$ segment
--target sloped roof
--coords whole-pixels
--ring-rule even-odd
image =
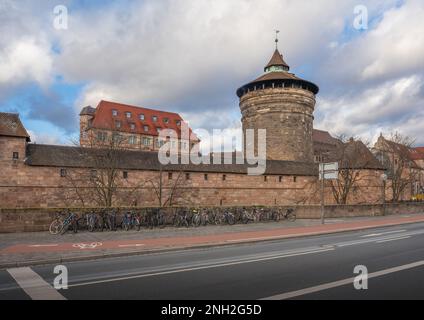
[[[324,131],[315,129],[313,131],[313,142],[316,143],[327,144],[336,146],[334,145],[336,145],[341,141],[337,139],[333,137],[332,137],[328,131]]]
[[[180,137],[181,131],[181,125],[177,124],[185,122],[180,115],[176,113],[168,112],[140,107],[102,100],[95,110],[94,117],[91,124],[92,128],[108,130],[115,130],[129,133],[142,134],[153,136],[159,136],[157,129],[173,129]],[[117,129],[115,122],[120,121],[121,127]],[[112,111],[117,110],[117,116],[113,116]],[[132,113],[129,119],[126,114],[128,112]],[[157,122],[153,121],[153,117],[157,117]],[[139,117],[144,114],[144,121]],[[148,127],[148,132],[143,128],[146,126]],[[87,107],[82,110],[87,113]],[[131,129],[132,124],[134,125],[135,129]],[[193,132],[190,128],[190,134]]]
[[[160,169],[168,171],[202,172],[209,173],[223,173],[246,174],[248,165],[237,165],[234,158],[231,164],[205,164],[197,165],[193,164],[183,165],[171,165],[161,166],[158,160],[158,154],[154,152],[137,151],[119,150],[119,168],[130,170],[146,170],[159,171]],[[47,166],[77,168],[86,168],[95,167],[90,159],[97,154],[102,152],[102,149],[47,145],[29,144],[27,148],[27,155],[26,164],[32,166]],[[266,174],[273,175],[285,175],[314,176],[318,175],[316,164],[310,163],[303,163],[287,161],[267,161]]]
[[[20,119],[18,114],[10,113],[4,113],[0,112],[0,136],[22,137],[27,139],[27,141],[30,141],[30,137],[28,133],[22,123]]]
[[[424,160],[424,147],[416,147],[411,150],[411,158],[414,160]]]
[[[339,142],[334,148],[327,152],[326,157],[326,162],[338,162],[340,167],[344,169],[363,169],[380,170],[384,170],[384,167],[369,149],[363,142],[359,140],[356,141],[352,139],[345,143],[338,140]]]
[[[285,62],[281,53],[276,49],[268,64],[266,65],[265,69],[272,66],[283,66],[289,68],[289,65]]]

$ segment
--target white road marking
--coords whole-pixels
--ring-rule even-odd
[[[126,244],[124,245],[120,245],[117,247],[124,247],[122,248],[127,247],[136,247],[145,246],[145,244]]]
[[[364,235],[360,237],[362,238],[371,237],[380,236],[382,235],[396,233],[405,232],[408,230],[394,230],[396,231],[391,231],[379,233]]]
[[[7,269],[8,273],[12,276],[20,287],[29,295],[32,300],[65,300],[67,299],[63,296],[29,267],[22,268]]]
[[[394,241],[400,240],[407,239],[411,238],[411,236],[403,236],[405,237],[400,237],[388,239],[386,240],[376,241],[376,243],[382,243]]]
[[[309,294],[326,290],[350,284],[352,284],[352,289],[355,277],[350,278],[325,284],[312,287],[290,292],[285,293],[261,299],[262,300],[284,300],[293,298]],[[422,266],[424,266],[424,260],[409,264],[384,270],[368,274],[368,278],[375,278],[389,274],[398,272]]]
[[[57,244],[45,244],[43,245],[30,245],[27,247],[36,247],[34,248],[41,247],[56,247],[59,245]]]
[[[74,284],[69,285],[69,287],[75,287],[91,285],[128,280],[142,278],[164,275],[193,271],[231,266],[264,261],[280,259],[289,257],[305,255],[309,254],[320,253],[334,250],[334,248],[330,248],[328,249],[321,249],[310,251],[306,251],[288,254],[278,255],[259,258],[246,260],[237,260],[228,262],[195,267],[188,268],[163,271],[152,273],[134,275],[109,279],[93,281]]]

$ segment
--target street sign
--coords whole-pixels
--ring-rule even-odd
[[[335,162],[331,163],[320,163],[319,166],[319,176],[321,181],[322,179],[323,175],[324,176],[324,180],[337,180],[338,178],[338,171],[339,167],[338,162]]]

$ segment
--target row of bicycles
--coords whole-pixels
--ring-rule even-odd
[[[122,210],[115,209],[105,210],[92,210],[91,212],[81,213],[74,212],[68,209],[57,213],[49,228],[50,233],[55,235],[59,234],[63,234],[69,231],[76,233],[80,230],[86,230],[90,232],[101,231],[116,231],[120,229],[125,231],[134,230],[140,231],[143,228],[163,228],[171,225],[175,227],[197,227],[211,225],[234,225],[238,223],[243,224],[273,221],[287,220],[293,223],[296,219],[296,215],[294,209],[272,208],[230,208],[226,209],[206,208],[195,209],[181,208],[163,209],[155,208],[153,209],[144,209]]]

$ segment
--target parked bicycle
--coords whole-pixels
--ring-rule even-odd
[[[71,227],[73,231],[75,233],[79,232],[78,231],[78,226],[77,222],[78,218],[76,214],[71,212],[68,210],[63,213],[56,214],[56,216],[54,220],[50,225],[49,229],[50,233],[54,235],[66,233]],[[65,214],[67,216],[64,218]]]
[[[217,214],[215,217],[215,224],[218,225],[226,224],[233,225],[236,223],[234,214],[233,214],[227,210],[226,210],[221,214]]]

